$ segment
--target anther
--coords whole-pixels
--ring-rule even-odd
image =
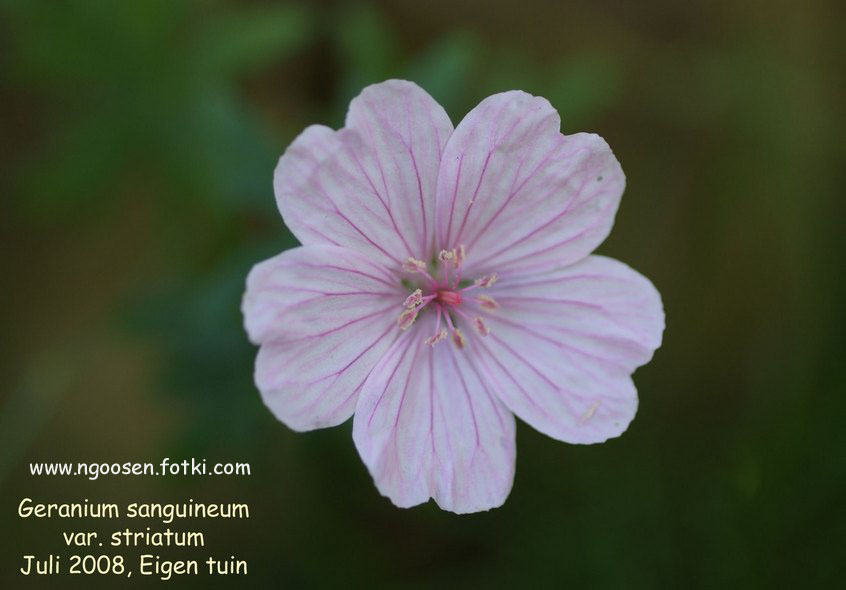
[[[453,332],[452,338],[453,342],[457,348],[462,349],[466,346],[466,341],[464,336],[460,330],[456,328]]]
[[[426,267],[426,263],[423,261],[412,257],[408,257],[402,264],[403,271],[414,273],[425,272]]]
[[[453,250],[449,251],[445,250],[441,250],[437,258],[442,262],[446,262],[451,261],[455,259],[455,251]]]
[[[447,338],[448,334],[445,329],[441,328],[436,334],[428,338],[423,342],[426,344],[432,346]]]
[[[403,307],[408,309],[412,309],[418,305],[422,302],[422,289],[417,289],[404,300]]]
[[[487,336],[490,332],[489,328],[481,317],[475,317],[473,321],[474,321],[474,326],[477,332],[482,336]]]
[[[496,273],[492,273],[491,275],[484,276],[480,278],[475,280],[475,285],[479,287],[489,287],[496,283],[497,277]]]
[[[411,308],[403,311],[399,316],[398,321],[398,325],[401,330],[405,330],[411,326],[415,320],[418,314],[418,308]]]
[[[499,305],[495,299],[487,295],[478,295],[475,299],[478,304],[483,308],[489,310],[493,310],[498,309]]]

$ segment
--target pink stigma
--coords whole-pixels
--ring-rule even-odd
[[[444,290],[439,290],[435,300],[440,303],[450,306],[457,306],[461,303],[462,299],[461,295],[458,291]]]

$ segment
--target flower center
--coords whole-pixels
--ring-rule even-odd
[[[458,249],[442,250],[438,256],[438,261],[442,264],[442,274],[438,279],[439,272],[429,273],[425,262],[409,257],[403,265],[403,269],[409,273],[423,275],[424,283],[409,295],[403,303],[404,310],[398,318],[398,326],[403,330],[410,328],[420,313],[427,307],[436,314],[435,334],[425,340],[427,344],[434,345],[451,335],[452,342],[459,348],[465,348],[466,340],[457,324],[464,323],[470,324],[480,336],[488,336],[489,330],[483,319],[477,314],[484,310],[491,311],[499,306],[492,297],[485,295],[469,296],[468,292],[478,288],[484,288],[493,285],[497,278],[495,273],[477,279],[469,285],[460,289],[463,262],[465,258],[465,250],[463,246]]]
[[[461,303],[462,299],[460,291],[455,291],[442,289],[437,291],[435,295],[435,302],[450,306],[457,306]]]

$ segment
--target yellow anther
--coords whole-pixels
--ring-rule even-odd
[[[441,328],[436,334],[428,338],[423,342],[426,344],[432,346],[447,338],[448,334],[445,329]]]
[[[407,272],[416,273],[425,271],[426,267],[426,263],[423,261],[412,257],[408,257],[402,264],[402,268]]]
[[[474,320],[474,326],[477,332],[482,336],[487,336],[490,332],[489,328],[481,317],[475,317]]]
[[[464,336],[459,329],[454,329],[452,338],[453,342],[457,348],[462,349],[466,346],[466,340]]]
[[[420,304],[422,300],[422,289],[417,289],[404,300],[403,306],[409,309],[413,308]]]
[[[492,310],[498,309],[499,305],[495,299],[487,295],[478,295],[475,299],[483,309]]]
[[[411,326],[415,320],[418,314],[418,308],[411,308],[403,311],[400,315],[398,319],[398,325],[400,329],[405,330]]]
[[[497,279],[496,273],[492,273],[491,275],[484,276],[480,278],[475,280],[475,285],[479,287],[489,287],[496,283]]]

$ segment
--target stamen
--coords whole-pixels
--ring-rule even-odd
[[[426,268],[426,263],[423,261],[412,257],[408,257],[402,264],[402,268],[407,272],[416,273],[425,272]]]
[[[457,308],[453,310],[459,316],[471,323],[474,327],[477,332],[482,336],[486,336],[491,332],[487,325],[481,317],[472,317],[463,311]]]
[[[474,326],[477,332],[482,336],[487,336],[490,332],[489,328],[481,317],[475,317],[473,321],[474,321]]]
[[[487,295],[478,295],[475,299],[478,304],[483,308],[489,310],[493,310],[498,309],[499,305],[494,298]]]
[[[432,286],[434,286],[438,284],[436,280],[428,273],[426,263],[423,261],[409,256],[401,265],[403,270],[410,273],[418,273],[426,277]]]
[[[474,284],[479,287],[486,288],[484,287],[489,287],[496,283],[497,277],[496,273],[492,273],[491,275],[484,276],[480,278],[475,280]]]
[[[402,306],[408,309],[412,309],[421,303],[423,298],[422,295],[422,290],[419,288],[406,298]]]
[[[415,320],[418,314],[420,308],[411,308],[403,311],[400,315],[398,319],[398,325],[401,330],[405,330],[409,328]]]
[[[441,250],[437,258],[444,264],[444,284],[448,285],[450,284],[449,275],[449,262],[454,261],[455,255],[454,251]]]
[[[428,345],[433,346],[447,338],[448,334],[446,329],[441,328],[436,334],[426,339],[424,343]]]
[[[466,250],[464,244],[460,245],[456,254],[456,274],[453,288],[457,289],[460,283],[462,274],[462,266],[466,257]]]
[[[449,313],[444,312],[444,315],[446,322],[452,333],[452,338],[453,342],[457,348],[462,349],[466,346],[466,340],[464,336],[458,328],[456,328]],[[453,310],[461,315],[466,317],[466,315],[456,308]]]
[[[448,327],[451,331],[455,331],[457,329],[456,328],[453,322],[451,315],[445,311],[444,310],[443,314]],[[456,309],[452,310],[457,312],[460,310]]]
[[[453,342],[457,348],[462,349],[466,346],[466,340],[464,336],[460,330],[456,328],[453,332],[452,338]]]

